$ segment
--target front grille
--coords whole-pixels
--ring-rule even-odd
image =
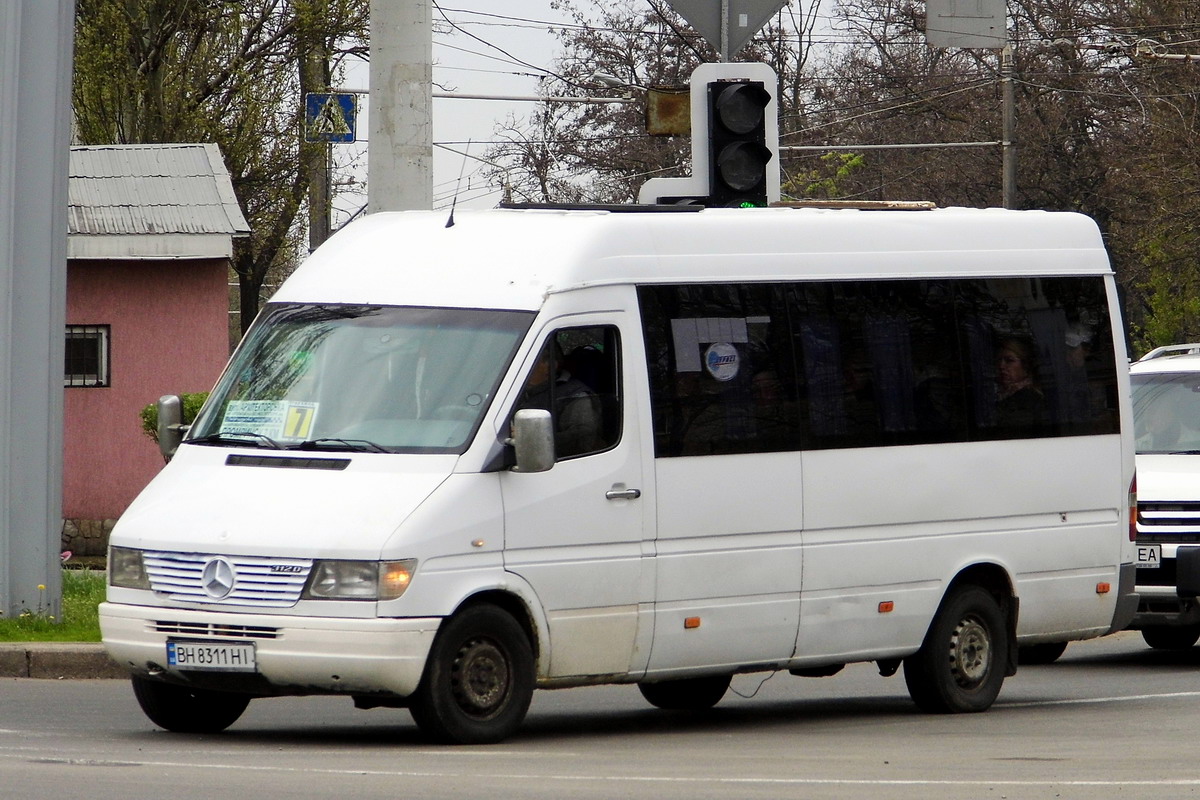
[[[312,566],[312,560],[303,559],[271,558],[146,551],[144,555],[144,562],[153,590],[177,601],[253,607],[291,607],[298,602]],[[204,590],[203,579],[205,567],[216,558],[224,558],[233,570],[233,588],[225,597],[215,597]]]
[[[1172,533],[1200,533],[1200,502],[1138,502],[1138,524],[1145,528],[1178,528]]]
[[[224,639],[279,639],[279,629],[271,627],[197,623],[189,623],[159,620],[152,623],[152,628],[155,632],[173,635],[192,637],[210,637]]]

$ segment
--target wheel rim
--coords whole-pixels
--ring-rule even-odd
[[[959,621],[952,635],[950,650],[950,661],[951,673],[956,683],[962,688],[973,688],[981,684],[988,674],[991,658],[991,639],[987,626],[975,616],[969,616]]]
[[[475,717],[487,717],[502,707],[509,694],[511,683],[511,670],[508,655],[496,644],[488,639],[471,639],[461,647],[454,662],[451,677],[454,697],[459,707],[466,713]]]

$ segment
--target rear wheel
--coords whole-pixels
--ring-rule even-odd
[[[912,699],[924,711],[938,713],[978,712],[988,709],[997,697],[1003,682],[1008,653],[1008,643],[1004,615],[992,594],[978,586],[966,586],[954,591],[943,603],[919,651],[904,661],[904,675]]]
[[[1178,627],[1154,627],[1141,630],[1142,638],[1151,648],[1165,650],[1185,650],[1191,648],[1200,638],[1200,626],[1182,626]]]
[[[719,675],[702,677],[643,683],[638,684],[639,689],[646,700],[656,707],[669,710],[687,710],[696,711],[709,709],[717,704],[725,694],[731,682],[731,675]]]
[[[247,695],[201,689],[156,681],[134,676],[132,682],[134,694],[146,716],[157,725],[169,731],[181,733],[214,733],[222,731],[231,725],[242,715],[252,698]]]
[[[1020,646],[1018,662],[1022,664],[1033,665],[1044,665],[1054,663],[1066,650],[1068,642],[1049,642]]]
[[[463,744],[493,743],[502,740],[517,730],[528,710],[535,682],[533,655],[528,636],[513,617],[495,606],[479,605],[464,609],[444,623],[433,644],[421,682],[409,703],[410,713],[423,732],[435,741]]]

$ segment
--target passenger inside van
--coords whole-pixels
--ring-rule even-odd
[[[996,352],[996,380],[998,393],[997,412],[997,422],[1000,427],[1028,429],[1045,426],[1048,420],[1045,398],[1039,385],[1033,345],[1029,340],[1021,337],[1009,336],[1001,340]]]
[[[530,374],[527,384],[517,405],[517,409],[539,408],[551,411],[555,427],[555,446],[557,458],[562,458],[598,450],[602,447],[600,399],[595,391],[568,370],[561,350],[556,341],[550,340],[543,348]]]

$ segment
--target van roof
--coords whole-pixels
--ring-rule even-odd
[[[351,223],[318,248],[272,298],[275,302],[356,303],[537,310],[549,294],[597,285],[721,281],[761,282],[808,279],[1105,274],[1111,271],[1097,226],[1091,219],[1075,213],[955,208],[911,211],[793,208],[705,209],[691,213],[617,213],[601,210],[522,209],[458,210],[451,220],[448,211],[377,212]]]

